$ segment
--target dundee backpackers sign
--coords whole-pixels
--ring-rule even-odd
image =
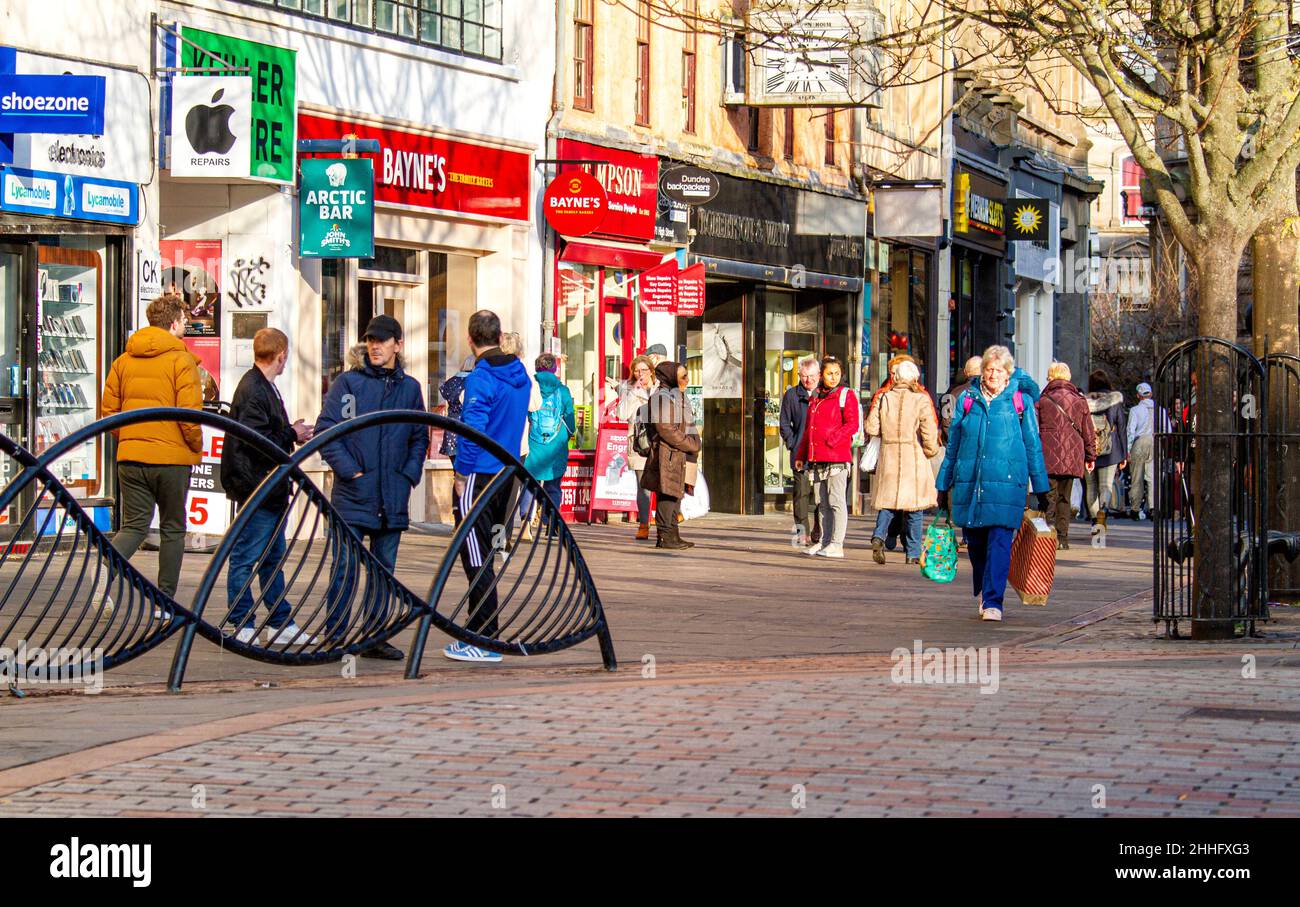
[[[374,212],[374,180],[373,163],[368,159],[322,159],[302,159],[300,163],[301,179],[299,190],[300,256],[304,258],[373,258]]]

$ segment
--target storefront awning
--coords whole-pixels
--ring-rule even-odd
[[[649,251],[641,247],[610,243],[569,241],[565,243],[560,255],[560,260],[566,262],[597,265],[634,270],[644,270],[660,264],[665,257],[660,253]]]

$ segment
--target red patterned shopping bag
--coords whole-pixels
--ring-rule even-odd
[[[1053,584],[1057,535],[1055,529],[1048,524],[1043,516],[1035,511],[1027,511],[1013,542],[1008,580],[1024,605],[1046,605]]]

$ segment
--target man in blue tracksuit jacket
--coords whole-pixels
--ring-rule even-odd
[[[500,351],[501,327],[498,316],[489,310],[478,310],[470,319],[468,328],[470,348],[476,357],[475,367],[464,380],[462,422],[492,439],[517,460],[527,419],[531,384],[526,368],[517,356]],[[494,563],[494,543],[505,535],[498,527],[506,526],[514,482],[510,482],[495,493],[461,546],[460,559],[471,587],[467,629],[490,638],[498,633]],[[453,511],[458,526],[474,506],[477,497],[506,464],[463,435],[456,445]],[[500,662],[501,655],[466,643],[454,642],[444,648],[444,656],[455,660],[477,662]]]
[[[427,425],[398,423],[373,427],[352,433],[320,450],[335,475],[330,503],[358,534],[369,537],[371,552],[389,571],[393,570],[402,532],[409,526],[409,495],[421,479],[429,441]],[[403,341],[402,326],[389,315],[377,315],[369,323],[364,338],[367,348],[365,365],[342,373],[331,385],[315,427],[316,435],[350,418],[381,410],[425,410],[419,381],[403,372],[400,357]],[[348,625],[348,607],[358,577],[355,563],[340,550],[335,559],[328,596],[326,631],[352,637],[360,627]],[[370,583],[363,609],[367,622],[385,619]],[[386,642],[362,652],[363,656],[399,660],[404,653]]]

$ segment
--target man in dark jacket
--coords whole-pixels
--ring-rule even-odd
[[[266,624],[272,631],[269,644],[314,641],[291,620],[291,607],[283,597],[285,586],[281,563],[285,555],[284,515],[288,505],[288,485],[284,483],[266,498],[237,537],[229,559],[227,586],[230,611],[226,620],[240,642],[250,643],[257,637],[256,619],[249,621],[253,608],[251,573],[259,560],[258,575],[264,599],[272,612]],[[233,396],[230,416],[287,453],[312,436],[312,429],[300,419],[291,424],[274,381],[283,372],[287,361],[288,337],[276,328],[262,328],[253,338],[255,365],[242,378]],[[255,447],[230,434],[225,439],[220,469],[221,482],[228,496],[241,508],[277,463]]]
[[[347,524],[361,536],[369,536],[371,553],[390,571],[394,569],[401,533],[409,526],[409,499],[412,490],[421,480],[429,439],[427,426],[408,422],[369,427],[321,448],[321,454],[335,474],[330,502]],[[425,410],[420,384],[402,371],[401,356],[403,337],[401,325],[389,315],[379,315],[372,318],[365,332],[366,364],[343,373],[332,383],[314,430],[318,434],[347,419],[382,410]],[[326,627],[331,634],[347,633],[347,606],[356,582],[356,564],[341,556],[332,572]],[[404,654],[391,644],[383,643],[362,653],[366,657],[400,660]],[[366,621],[382,621],[377,600],[369,594],[365,605]]]
[[[780,410],[780,432],[782,440],[790,454],[791,462],[802,438],[811,394],[821,380],[820,362],[816,357],[810,356],[799,362],[799,383],[787,390],[783,397]],[[812,486],[806,469],[794,470],[793,510],[794,514],[794,533],[798,534],[802,531],[801,541],[807,542],[812,537],[813,525]]]
[[[518,356],[500,351],[501,329],[499,317],[489,310],[478,310],[468,321],[469,344],[478,361],[464,383],[463,423],[492,439],[517,459],[528,414],[531,384],[527,371]],[[498,605],[493,557],[507,519],[514,483],[507,483],[490,499],[459,551],[462,566],[471,585],[467,630],[492,638],[498,632],[497,615]],[[465,436],[456,443],[453,510],[457,526],[474,507],[477,497],[506,464]],[[474,662],[499,662],[502,655],[466,643],[454,642],[444,647],[444,655],[454,660]]]

